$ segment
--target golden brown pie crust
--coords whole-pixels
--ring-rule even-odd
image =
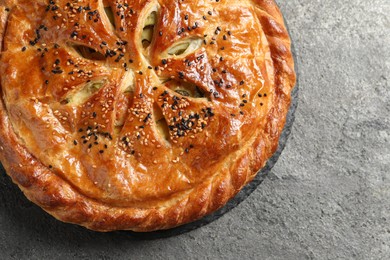
[[[250,181],[276,150],[290,104],[290,95],[295,83],[294,65],[290,47],[290,39],[281,14],[274,0],[209,0],[205,1],[175,0],[79,0],[75,1],[53,0],[0,0],[1,60],[0,159],[7,172],[30,200],[58,219],[99,231],[123,230],[148,231],[172,228],[198,219],[222,207]]]

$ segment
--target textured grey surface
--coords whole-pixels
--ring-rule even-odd
[[[0,258],[64,259],[73,257],[99,259],[184,259],[188,258],[261,259],[390,259],[390,9],[390,0],[347,0],[343,1],[327,0],[278,0],[288,22],[295,45],[300,73],[300,101],[292,134],[285,150],[268,179],[242,204],[215,222],[195,231],[176,237],[152,241],[139,241],[131,239],[124,233],[108,234],[98,234],[57,222],[27,201],[5,176],[0,175]]]

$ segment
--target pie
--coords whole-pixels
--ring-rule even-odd
[[[0,18],[1,46],[0,70],[1,84],[0,121],[0,159],[8,174],[30,200],[61,221],[77,224],[98,231],[129,230],[144,232],[167,229],[197,220],[221,208],[255,177],[258,172],[277,149],[279,137],[284,126],[295,81],[294,64],[290,47],[291,42],[280,11],[273,0],[138,0],[1,0]]]

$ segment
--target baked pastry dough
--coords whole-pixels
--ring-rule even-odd
[[[29,199],[60,220],[81,225],[96,231],[126,230],[150,231],[170,228],[196,220],[220,208],[253,178],[275,151],[290,104],[290,94],[295,82],[294,64],[290,49],[290,39],[278,8],[273,0],[215,0],[211,1],[169,0],[13,0],[1,0],[1,54],[0,159],[8,173]]]

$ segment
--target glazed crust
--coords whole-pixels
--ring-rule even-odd
[[[281,14],[274,0],[230,1],[139,1],[39,1],[0,1],[1,60],[0,159],[8,174],[30,200],[61,221],[77,224],[97,231],[130,230],[141,232],[167,229],[194,221],[222,207],[252,180],[276,150],[290,104],[290,95],[295,83],[294,64],[290,47],[290,39]],[[104,5],[113,11],[113,25],[104,11]],[[170,53],[178,43],[184,43],[182,52]],[[152,26],[147,22],[154,12],[156,17]],[[153,32],[144,38],[142,33],[151,28]],[[97,52],[86,56],[85,50],[92,52]]]

